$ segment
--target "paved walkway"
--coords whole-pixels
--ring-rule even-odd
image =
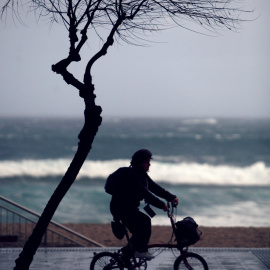
[[[190,248],[189,250],[202,255],[207,262],[210,270],[265,270],[270,269],[270,248],[249,249],[243,248]],[[32,270],[36,269],[41,270],[89,270],[89,266],[94,252],[104,251],[104,248],[39,248],[36,254],[30,268]],[[156,251],[155,255],[155,259],[148,263],[148,270],[172,270],[174,261],[178,251],[175,249],[175,256],[171,250],[166,250],[157,255],[160,251]],[[18,256],[21,250],[18,248],[2,248],[0,251],[0,270],[12,270],[15,264],[14,261]],[[108,248],[109,251],[116,251],[112,248]]]

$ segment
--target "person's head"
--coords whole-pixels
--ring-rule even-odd
[[[141,149],[134,153],[131,160],[131,166],[134,168],[145,171],[146,173],[149,169],[150,165],[150,161],[152,158],[152,154],[149,150],[145,149]]]

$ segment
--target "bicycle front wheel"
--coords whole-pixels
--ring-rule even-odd
[[[122,263],[118,256],[116,254],[109,252],[103,252],[99,253],[94,256],[92,261],[90,265],[90,270],[105,270],[116,269],[123,270],[124,268]]]
[[[183,257],[182,255],[177,258],[174,264],[174,270],[187,270],[185,269],[194,270],[208,270],[208,266],[205,260],[199,255],[195,253],[189,252],[187,252]]]

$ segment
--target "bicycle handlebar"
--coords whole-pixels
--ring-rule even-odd
[[[174,202],[168,202],[167,200],[167,204],[170,210],[170,208],[177,208],[177,206],[178,204]]]
[[[171,204],[173,208],[177,208],[177,206],[178,204],[174,202],[171,202]]]
[[[169,202],[167,202],[168,208],[167,212],[168,216],[173,215],[174,211],[174,208],[177,208],[177,203]]]

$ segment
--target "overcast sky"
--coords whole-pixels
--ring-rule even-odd
[[[199,34],[180,28],[175,28],[157,35],[151,39],[156,42],[147,47],[138,47],[125,44],[115,45],[93,68],[94,81],[97,97],[96,101],[103,109],[103,116],[212,117],[270,117],[270,0],[247,0],[246,8],[256,8],[252,17],[257,20],[243,23],[238,33],[224,30],[214,37]],[[52,29],[41,21],[37,23],[31,20],[28,14],[27,27],[18,23],[14,24],[11,18],[6,22],[1,22],[0,29],[0,116],[60,116],[75,117],[83,115],[84,104],[76,89],[66,85],[60,76],[51,71],[51,65],[66,57],[68,52],[68,44],[67,33],[63,26],[54,25]],[[84,71],[85,62],[77,65],[72,69],[81,81]],[[81,57],[87,59],[93,52],[90,44]]]

